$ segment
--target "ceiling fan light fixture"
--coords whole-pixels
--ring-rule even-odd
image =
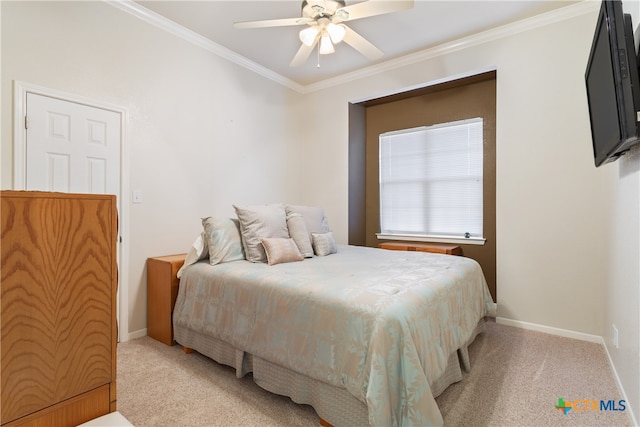
[[[345,36],[346,30],[345,26],[341,24],[337,25],[332,23],[329,23],[326,29],[333,43],[336,44],[341,42]]]
[[[234,28],[250,28],[273,27],[300,25],[310,26],[299,32],[299,37],[302,44],[289,66],[295,67],[303,65],[317,45],[318,59],[320,54],[329,54],[335,52],[334,45],[343,41],[368,59],[376,60],[383,56],[383,52],[343,22],[349,22],[359,19],[391,13],[413,8],[415,0],[358,0],[353,4],[346,6],[345,0],[302,0],[301,17],[256,21],[238,22],[234,23]]]
[[[330,54],[335,52],[334,48],[329,35],[325,34],[321,37],[320,44],[319,53],[322,54]]]
[[[312,26],[300,31],[299,36],[300,39],[303,44],[307,46],[311,46],[315,43],[317,35],[319,34],[319,32],[317,28],[313,26]]]

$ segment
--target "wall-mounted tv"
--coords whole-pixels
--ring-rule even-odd
[[[594,37],[585,74],[594,158],[596,167],[616,160],[633,146],[640,142],[640,126],[638,112],[640,105],[640,82],[637,57],[633,36],[633,28],[630,15],[623,13],[622,1],[616,0],[603,0],[598,18]]]

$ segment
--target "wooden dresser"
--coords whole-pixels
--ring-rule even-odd
[[[3,191],[0,195],[1,239],[1,320],[0,422],[1,426],[74,426],[116,410],[116,348],[117,334],[116,311],[117,271],[116,249],[117,241],[117,212],[115,195],[84,195],[59,193]]]
[[[408,241],[396,241],[392,242],[379,243],[378,247],[383,249],[427,252],[454,255],[462,255],[462,250],[460,246],[455,244],[435,243],[412,242]]]

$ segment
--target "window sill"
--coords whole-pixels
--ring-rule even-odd
[[[446,237],[423,236],[411,235],[388,234],[376,233],[377,238],[380,240],[392,240],[407,241],[422,242],[445,243],[475,245],[484,245],[487,239],[474,237],[470,238]]]

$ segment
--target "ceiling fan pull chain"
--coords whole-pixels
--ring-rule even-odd
[[[317,46],[317,68],[320,68],[320,43],[318,43]]]

